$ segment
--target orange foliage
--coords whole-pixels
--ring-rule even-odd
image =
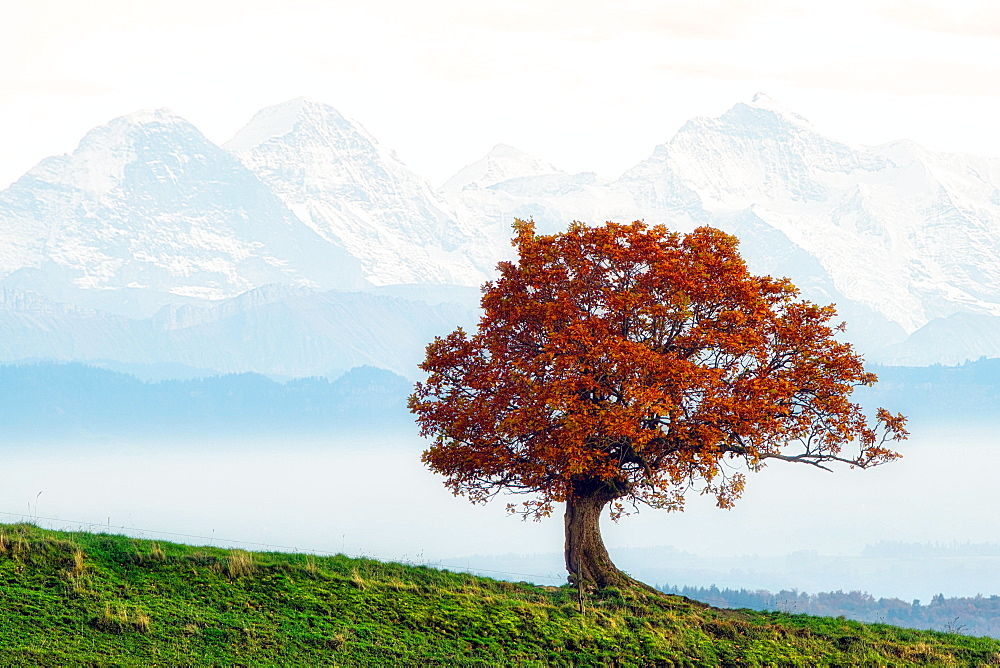
[[[875,382],[849,344],[835,340],[834,308],[797,300],[798,292],[788,280],[751,275],[739,254],[737,238],[705,226],[685,236],[639,222],[591,227],[575,222],[561,235],[536,235],[533,222],[515,221],[518,262],[499,264],[500,278],[483,286],[483,315],[477,332],[470,336],[460,329],[429,344],[422,368],[428,375],[409,400],[424,436],[435,439],[422,458],[431,469],[446,476],[449,489],[479,503],[504,490],[536,494],[521,510],[537,518],[551,513],[553,503],[566,500],[574,480],[598,480],[614,491],[616,515],[627,503],[682,510],[685,492],[693,488],[716,495],[720,507],[730,507],[744,489],[744,477],[724,464],[726,459],[742,459],[753,472],[771,458],[824,466],[831,461],[867,468],[899,457],[885,443],[906,437],[905,418],[880,409],[872,426],[849,397],[854,387]]]

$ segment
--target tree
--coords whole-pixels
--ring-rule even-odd
[[[682,511],[686,492],[714,493],[720,508],[732,507],[746,481],[730,460],[756,472],[771,458],[823,467],[834,462],[865,468],[898,458],[885,444],[905,438],[904,417],[879,409],[873,425],[848,397],[855,387],[876,382],[850,345],[834,338],[843,327],[829,324],[836,310],[797,299],[798,292],[788,280],[751,275],[739,254],[737,238],[705,226],[685,236],[639,222],[591,227],[575,222],[563,234],[537,235],[532,222],[515,221],[517,261],[499,263],[499,280],[484,284],[479,329],[470,337],[461,328],[429,345],[421,369],[428,374],[408,400],[423,435],[434,440],[421,459],[431,469],[445,476],[448,489],[482,503],[503,491],[533,494],[532,499],[507,509],[538,519],[552,514],[554,503],[565,502],[565,557],[571,583],[600,587],[636,584],[612,564],[600,534],[599,517],[608,506],[614,519],[639,506]]]

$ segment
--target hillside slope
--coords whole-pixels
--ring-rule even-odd
[[[100,534],[52,532],[24,524],[0,527],[0,662],[30,665],[229,665],[249,662],[258,665],[760,665],[994,665],[1000,662],[1000,641],[787,614],[713,609],[680,597],[625,594],[611,590],[588,598],[582,614],[572,590],[495,581],[468,575],[369,560],[192,547]]]

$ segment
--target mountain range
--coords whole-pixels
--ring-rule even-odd
[[[708,223],[738,235],[747,262],[755,272],[789,276],[810,300],[836,304],[852,339],[870,360],[885,364],[952,364],[1000,354],[1000,264],[1000,159],[935,153],[904,141],[868,148],[828,139],[806,120],[760,94],[716,118],[694,118],[644,160],[611,182],[590,173],[572,174],[503,144],[435,189],[356,123],[324,104],[302,98],[262,110],[231,140],[218,147],[185,120],[166,110],[135,112],[90,131],[73,153],[44,159],[0,195],[0,362],[39,360],[83,361],[133,371],[142,367],[207,372],[257,372],[278,376],[331,375],[367,363],[415,378],[423,346],[435,335],[475,323],[478,286],[493,276],[496,262],[511,258],[510,225],[515,217],[534,219],[542,232],[562,230],[569,221],[643,220],[683,231]]]

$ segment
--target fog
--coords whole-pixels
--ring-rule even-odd
[[[986,430],[958,432],[942,429],[922,429],[896,448],[904,458],[866,471],[835,465],[832,473],[806,465],[775,462],[758,474],[749,475],[746,491],[733,510],[717,510],[711,498],[693,498],[683,514],[643,513],[605,531],[608,544],[635,546],[669,544],[704,555],[760,554],[773,555],[802,550],[816,550],[829,554],[855,554],[866,545],[881,541],[930,542],[1000,542],[1000,490],[995,483],[1000,457],[996,435]]]
[[[379,440],[218,443],[107,443],[77,448],[54,445],[9,447],[0,474],[0,508],[19,517],[37,516],[39,525],[71,529],[92,522],[90,529],[115,531],[158,538],[151,530],[208,538],[218,545],[228,545],[228,541],[285,549],[372,556],[385,559],[431,559],[474,551],[505,551],[522,544],[529,550],[550,549],[560,537],[555,523],[523,523],[506,516],[502,503],[477,507],[454,497],[418,462],[423,443],[416,438]],[[202,545],[209,541],[179,540]]]
[[[44,527],[112,532],[194,544],[356,555],[422,563],[461,557],[448,563],[507,571],[510,578],[559,581],[562,517],[558,515],[538,523],[507,515],[505,504],[519,497],[502,497],[482,507],[454,497],[418,462],[423,443],[415,437],[396,438],[242,442],[124,442],[6,445],[0,476],[0,519],[7,522],[32,519]],[[1000,543],[996,436],[989,429],[957,431],[923,428],[901,447],[904,459],[869,471],[840,468],[833,474],[812,467],[779,462],[750,477],[745,494],[732,511],[718,510],[710,498],[694,496],[683,514],[644,510],[616,524],[605,520],[603,533],[613,555],[640,577],[676,584],[817,589],[865,589],[878,596],[921,597],[1000,593],[1000,578],[980,575],[1000,570],[982,562],[937,560],[906,567],[855,559],[866,546],[889,540],[916,543]],[[538,558],[481,558],[472,555],[546,555]],[[667,546],[689,554],[641,549]],[[969,576],[957,579],[956,569]]]

